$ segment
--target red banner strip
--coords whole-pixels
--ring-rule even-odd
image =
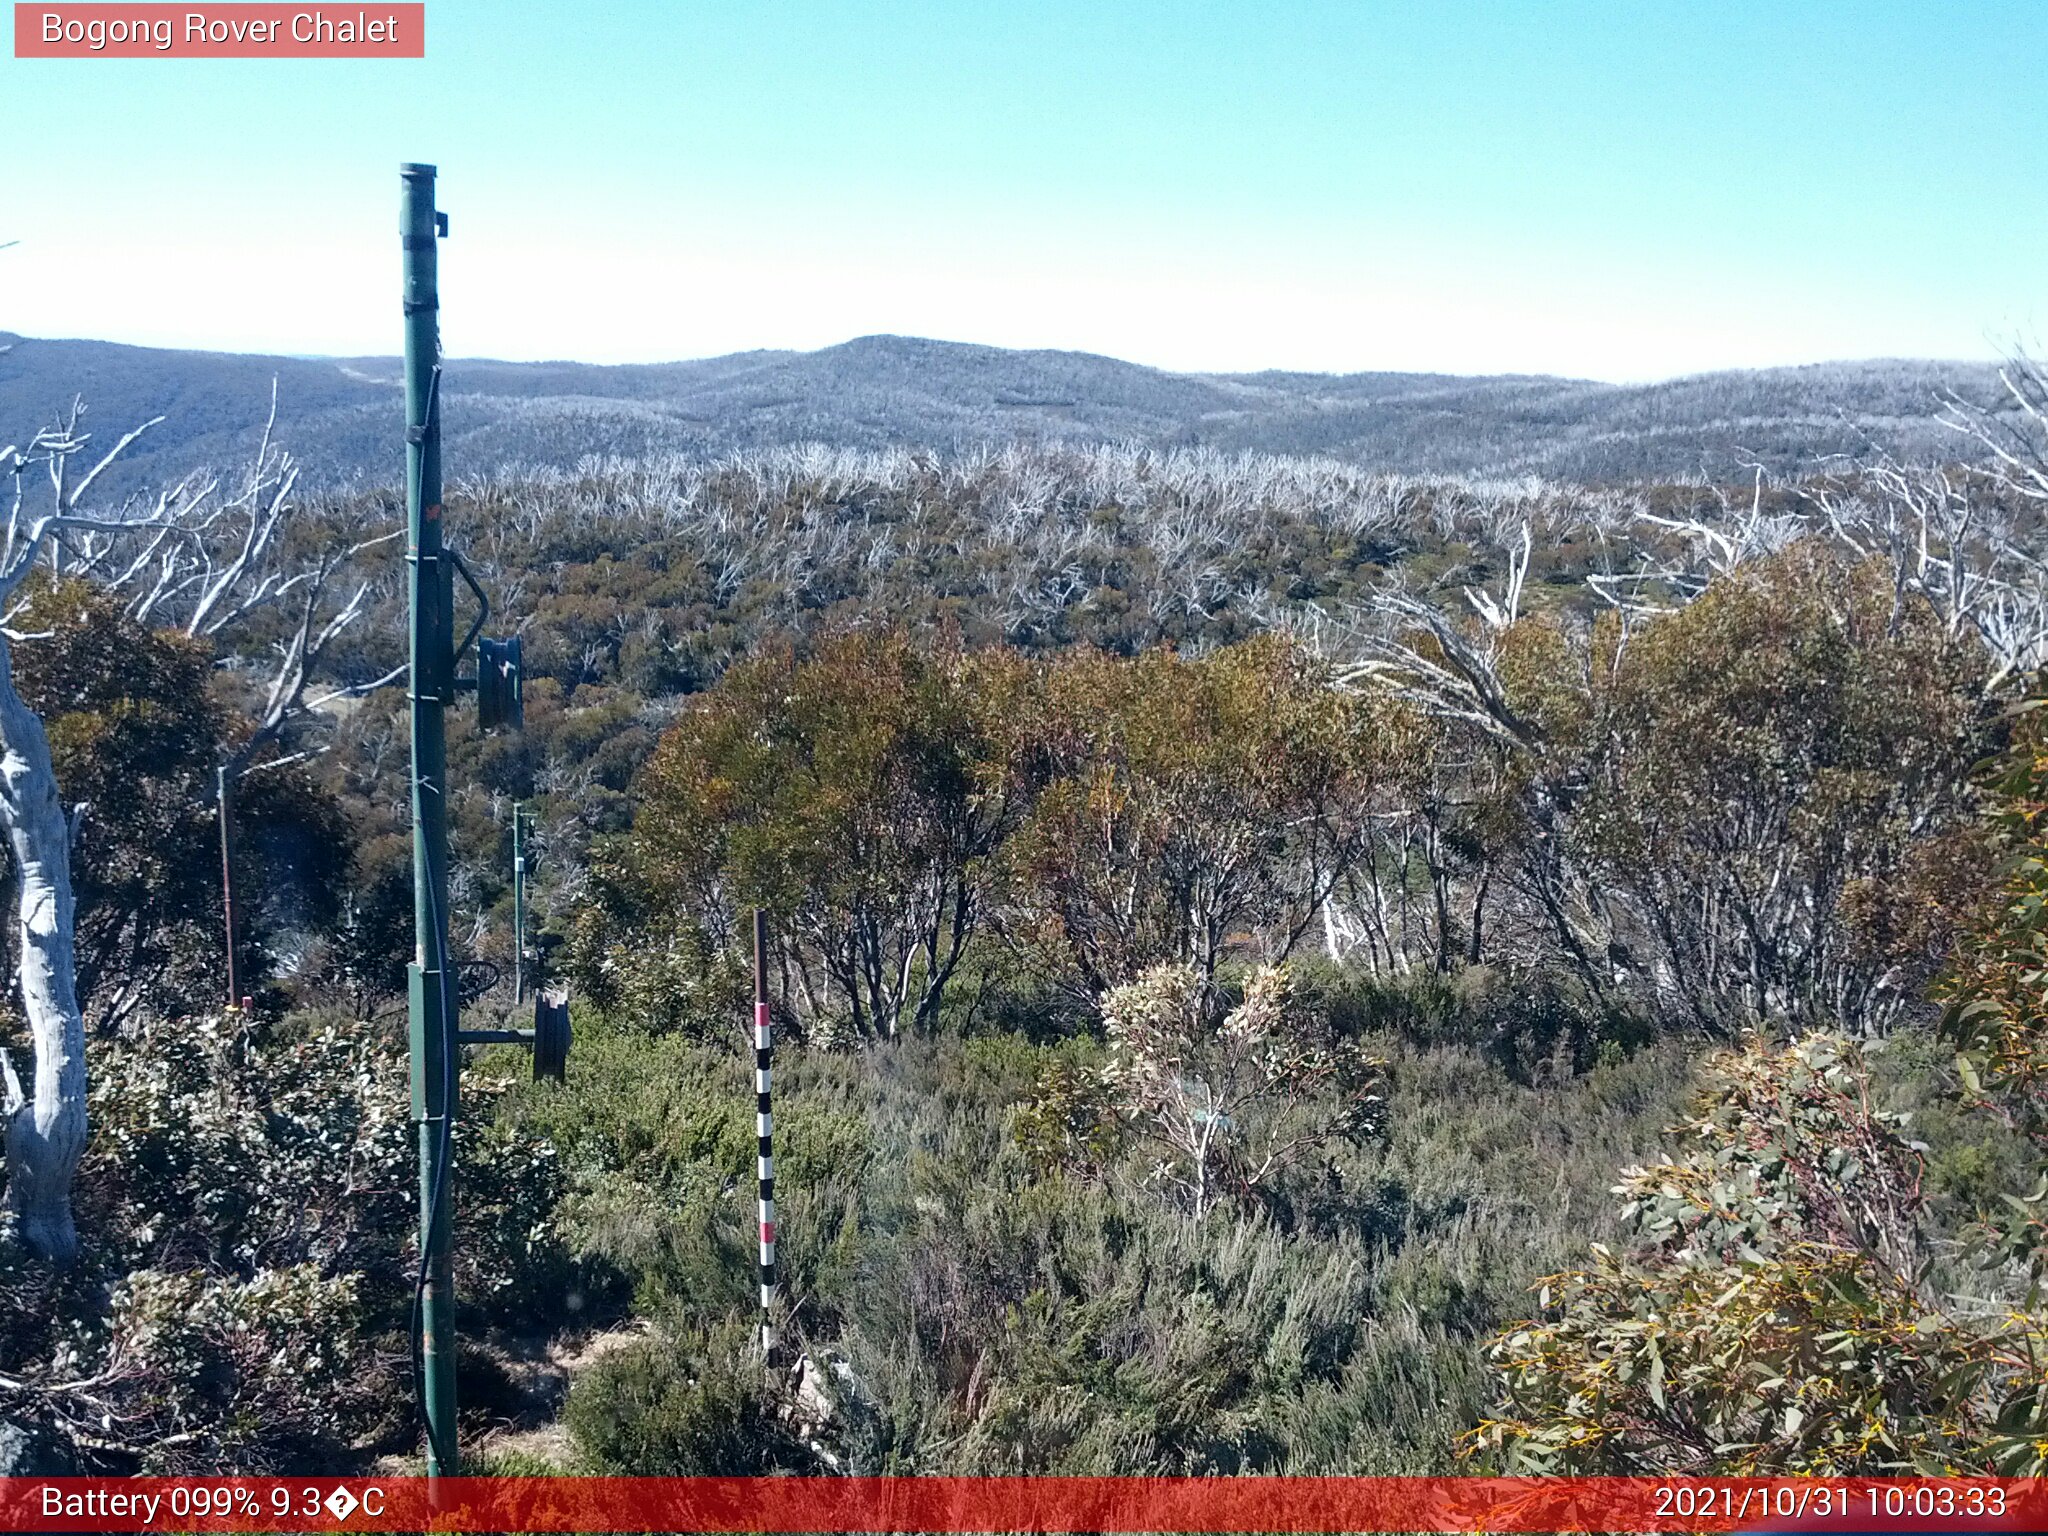
[[[865,1533],[1102,1532],[1411,1532],[2037,1531],[2048,1529],[2048,1485],[2038,1480],[1916,1479],[1454,1478],[569,1478],[415,1479],[0,1478],[0,1531],[75,1531],[828,1532]]]
[[[14,51],[16,58],[423,58],[425,49],[425,3],[389,3],[379,0],[358,4],[205,3],[189,5],[150,3],[22,3],[14,5]]]

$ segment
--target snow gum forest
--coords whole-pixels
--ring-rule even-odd
[[[515,1026],[511,829],[524,807],[532,980],[568,992],[575,1034],[565,1082],[535,1081],[519,1048],[472,1047],[463,1065],[455,1244],[464,1463],[472,1472],[809,1473],[2043,1472],[2048,1450],[2048,1024],[2041,981],[2048,934],[2048,396],[2024,360],[1953,395],[1897,451],[1793,451],[1785,415],[1764,458],[1693,472],[1459,474],[1139,438],[656,449],[499,469],[451,452],[445,522],[527,659],[523,733],[450,716],[451,919],[466,1025]],[[286,415],[189,474],[87,400],[88,412],[0,421],[13,473],[0,576],[0,819],[8,836],[7,1203],[0,1249],[0,1450],[12,1469],[317,1472],[418,1466],[409,1348],[418,1190],[407,1082],[404,967],[414,957],[401,498],[378,482],[301,474]],[[752,912],[769,913],[782,1350],[766,1369],[757,1348]],[[226,1008],[217,788],[231,795],[241,1008]]]

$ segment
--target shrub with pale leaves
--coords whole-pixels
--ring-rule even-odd
[[[1362,1142],[1378,1128],[1385,1065],[1297,1003],[1285,966],[1262,966],[1253,971],[1235,1004],[1194,966],[1166,964],[1103,996],[1102,1008],[1110,1050],[1101,1081],[1127,1134],[1152,1160],[1151,1176],[1200,1217],[1224,1195],[1253,1201],[1271,1192],[1285,1175],[1338,1141]]]

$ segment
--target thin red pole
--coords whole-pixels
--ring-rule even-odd
[[[217,768],[217,792],[226,952],[226,998],[229,1009],[237,1007],[241,999],[237,960],[236,926],[234,909],[230,785],[230,769],[224,765]]]

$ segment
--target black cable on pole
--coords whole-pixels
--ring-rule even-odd
[[[452,1030],[447,1031],[442,1053],[443,1111],[437,1144],[429,1208],[429,1222],[423,1232],[410,1312],[410,1351],[416,1406],[437,1465],[447,1466],[452,1448],[435,1438],[435,1427],[429,1410],[425,1378],[423,1308],[437,1236],[444,1209],[443,1200],[452,1157],[452,1115],[448,1111],[454,1092],[458,1046]],[[436,964],[443,1022],[452,1017],[448,978],[448,954],[445,931],[441,924],[437,884],[430,882],[431,915],[437,939]]]

